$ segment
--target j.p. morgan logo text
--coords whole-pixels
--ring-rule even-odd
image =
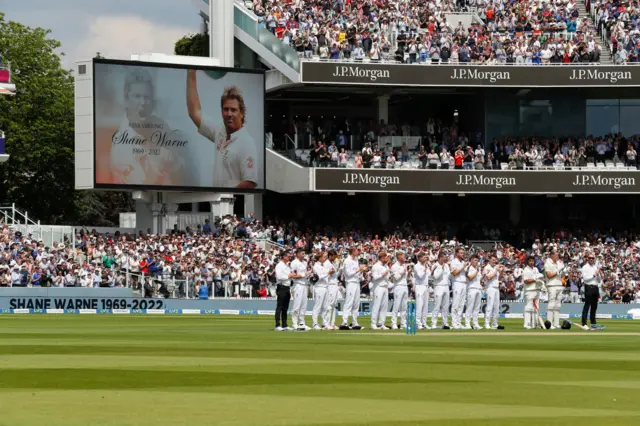
[[[573,69],[570,77],[568,78],[571,80],[600,80],[607,81],[614,84],[622,80],[632,80],[632,75],[630,71],[604,71],[597,69]]]
[[[470,67],[468,68],[454,68],[451,79],[456,80],[470,80],[487,81],[491,83],[496,83],[497,81],[510,80],[511,76],[509,71],[489,71],[478,69],[475,67]]]
[[[615,189],[619,189],[625,187],[633,187],[636,185],[635,178],[629,177],[608,177],[600,175],[587,175],[577,174],[573,186],[594,186],[609,187]]]
[[[516,186],[516,179],[513,177],[502,177],[488,176],[480,174],[463,174],[458,176],[456,183],[456,185],[461,186],[481,186],[492,187],[498,189],[500,189],[506,186]]]
[[[370,80],[371,81],[376,81],[379,79],[390,79],[390,72],[387,70],[378,69],[362,68],[358,66],[346,65],[341,66],[336,66],[333,75],[335,77],[356,77]]]
[[[381,188],[385,188],[389,185],[400,185],[400,180],[398,176],[389,176],[371,175],[367,173],[345,173],[345,177],[342,183],[345,184],[365,184],[377,186]]]

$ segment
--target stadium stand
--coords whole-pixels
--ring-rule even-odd
[[[304,230],[294,222],[290,223],[239,219],[229,216],[211,226],[206,224],[194,230],[177,231],[170,235],[100,235],[94,232],[78,234],[75,248],[62,242],[48,248],[40,241],[13,231],[6,224],[0,234],[0,287],[132,287],[158,297],[196,297],[200,286],[207,286],[210,297],[273,297],[275,293],[274,267],[282,250],[302,248],[313,254],[319,251],[333,249],[346,258],[348,248],[355,246],[361,249],[361,262],[372,263],[381,249],[391,253],[402,251],[413,257],[422,251],[428,253],[430,262],[435,261],[438,252],[444,251],[452,256],[456,248],[463,247],[484,261],[495,254],[507,270],[501,279],[501,298],[507,300],[520,299],[522,288],[522,272],[527,254],[536,257],[536,265],[540,268],[551,250],[558,250],[569,271],[565,279],[566,299],[577,298],[582,288],[578,269],[589,253],[595,254],[605,273],[602,300],[616,303],[640,300],[639,274],[636,266],[640,258],[640,239],[627,231],[621,233],[577,230],[571,233],[565,229],[540,232],[521,230],[519,242],[508,243],[501,240],[502,234],[498,227],[485,227],[482,232],[485,239],[481,245],[470,241],[462,242],[446,235],[444,225],[441,230],[427,233],[415,232],[409,222],[382,236],[351,229],[344,233],[331,230],[324,234]],[[267,239],[271,243],[261,249],[257,242]]]
[[[458,132],[457,123],[447,124],[435,119],[428,119],[423,126],[412,126],[406,123],[399,125],[382,123],[364,128],[357,134],[346,134],[335,125],[319,127],[317,131],[313,130],[314,126],[299,122],[296,127],[305,133],[302,139],[311,141],[309,148],[293,150],[293,159],[304,165],[317,167],[435,169],[458,169],[549,170],[570,168],[593,169],[638,169],[637,151],[640,147],[640,138],[636,136],[625,137],[621,133],[577,138],[507,137],[496,138],[485,146],[481,134],[476,134],[474,138]],[[324,128],[331,128],[326,134]]]
[[[368,0],[335,2],[330,5],[319,0],[289,1],[255,0],[244,2],[260,19],[260,23],[285,43],[295,48],[301,58],[309,60],[333,60],[352,59],[364,61],[383,61],[428,64],[451,63],[490,64],[516,64],[611,63],[610,52],[598,45],[597,28],[589,14],[585,3],[575,0],[507,2],[476,2],[404,1],[373,2]],[[470,25],[466,26],[461,19],[453,21],[461,13],[472,15]]]
[[[607,1],[598,1],[589,3],[590,14],[596,25],[597,30],[613,58],[614,63],[619,65],[631,63],[637,63],[639,60],[639,51],[638,44],[640,37],[640,31],[638,27],[639,10],[637,2]]]

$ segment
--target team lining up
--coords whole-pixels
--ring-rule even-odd
[[[389,293],[394,292],[390,329],[398,329],[398,318],[402,329],[406,328],[410,284],[415,295],[417,329],[498,329],[500,293],[498,280],[505,269],[498,261],[496,256],[492,254],[487,265],[481,266],[477,255],[468,256],[463,248],[458,248],[451,259],[444,251],[439,253],[435,262],[430,263],[426,252],[418,253],[416,263],[407,262],[405,253],[401,251],[392,256],[383,251],[379,253],[377,261],[371,268],[358,260],[359,252],[358,247],[352,247],[344,263],[334,250],[317,254],[313,263],[306,260],[304,250],[297,250],[292,261],[292,252],[284,252],[276,267],[277,292],[276,330],[310,330],[362,329],[358,322],[361,283],[367,275],[373,300],[371,319],[371,330],[388,330],[387,321]],[[560,260],[557,252],[552,252],[544,264],[543,273],[537,268],[533,257],[528,258],[523,273],[525,306],[524,329],[537,328],[540,321],[538,307],[540,292],[548,293],[547,319],[551,329],[560,329],[560,311],[563,289],[562,276],[568,272],[566,265]],[[587,304],[591,314],[591,322],[594,326],[598,299],[589,297],[591,287],[597,291],[602,278],[601,270],[594,264],[594,255],[589,255],[581,271],[586,288]],[[335,321],[340,281],[343,281],[346,290],[342,325],[336,328]],[[313,284],[312,327],[308,327],[305,322],[308,287]],[[478,323],[483,289],[486,293],[487,303],[483,327]],[[287,326],[287,314],[291,297],[293,297],[292,327]],[[434,294],[433,312],[428,312],[429,297]],[[583,326],[586,326],[586,315],[583,311]],[[451,301],[451,323],[448,317]],[[443,324],[438,325],[440,315]]]

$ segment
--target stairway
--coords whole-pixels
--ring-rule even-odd
[[[609,41],[604,38],[603,36],[599,36],[597,41],[600,47],[601,52],[600,59],[600,64],[607,65],[613,65],[613,60],[609,46]],[[595,20],[587,9],[586,4],[586,0],[580,0],[575,3],[579,12],[579,17],[586,17],[592,26],[596,26]]]

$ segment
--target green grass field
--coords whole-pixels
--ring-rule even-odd
[[[504,320],[505,332],[424,332],[412,337],[400,332],[273,332],[271,317],[102,316],[5,315],[0,317],[0,425],[457,425],[640,425],[640,322],[608,321],[603,332],[586,332],[581,330],[524,332],[519,320]]]

